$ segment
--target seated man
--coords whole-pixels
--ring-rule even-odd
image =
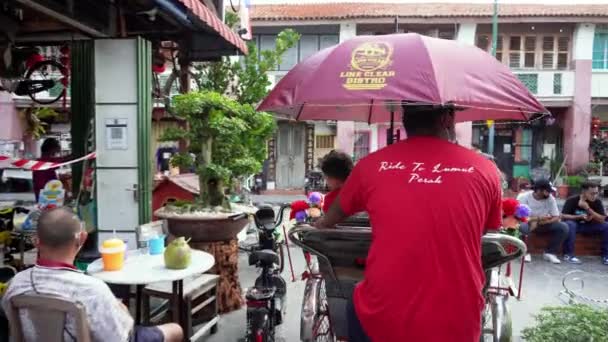
[[[42,294],[75,300],[83,304],[86,310],[92,341],[131,341],[135,342],[158,341],[180,341],[184,338],[181,327],[174,323],[153,327],[133,326],[133,321],[127,309],[112,293],[108,286],[100,280],[84,274],[76,269],[73,265],[75,257],[88,236],[82,229],[82,224],[72,212],[63,208],[44,211],[38,220],[37,233],[39,258],[35,266],[16,275],[11,281],[1,303],[6,313],[10,307],[10,301],[13,297],[24,294]],[[68,317],[64,333],[64,339],[69,342],[75,334],[73,318]],[[39,336],[35,336],[35,332],[27,329],[28,325],[24,325],[25,341],[39,341],[44,340]],[[28,316],[27,312],[21,312],[21,319],[27,321]]]
[[[544,259],[557,265],[561,262],[557,256],[563,243],[567,239],[569,227],[564,223],[560,221],[560,215],[556,200],[552,194],[553,188],[551,183],[548,180],[542,179],[535,182],[533,186],[533,191],[525,192],[518,195],[517,199],[520,203],[528,206],[531,210],[529,221],[520,225],[520,232],[524,235],[528,235],[533,231],[550,234],[551,238],[549,245],[543,256]],[[532,261],[529,254],[525,258],[526,263]]]
[[[337,196],[353,168],[353,160],[345,153],[334,150],[327,154],[321,161],[321,169],[322,171],[330,191],[325,197],[323,205],[323,212],[327,212]]]
[[[602,234],[602,259],[604,265],[608,265],[608,223],[606,223],[606,215],[602,201],[598,198],[599,194],[599,185],[587,182],[582,185],[582,191],[581,195],[573,196],[566,201],[562,212],[562,217],[565,222],[570,228],[569,235],[565,243],[564,250],[564,259],[573,263],[580,263],[580,260],[574,256],[574,250],[576,234],[578,231],[585,234],[594,233],[598,233]]]

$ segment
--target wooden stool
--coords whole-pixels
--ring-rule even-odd
[[[144,324],[149,325],[153,321],[156,323],[159,319],[165,316],[168,311],[166,305],[162,305],[160,309],[152,316],[150,306],[150,301],[151,297],[161,298],[169,301],[173,315],[173,317],[178,317],[180,325],[185,328],[184,333],[185,339],[191,341],[196,341],[208,332],[214,335],[217,331],[217,325],[219,320],[217,296],[217,284],[219,279],[219,275],[209,274],[201,274],[203,275],[185,279],[183,287],[183,301],[186,307],[182,308],[177,307],[179,301],[173,297],[172,284],[168,282],[152,284],[145,287],[142,294],[143,298],[143,302]],[[193,327],[199,324],[198,320],[193,321],[193,316],[199,312],[203,313],[207,313],[200,321],[206,324],[194,334]],[[208,308],[206,312],[201,312],[204,308]]]

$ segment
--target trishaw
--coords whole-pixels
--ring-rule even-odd
[[[288,232],[290,241],[317,257],[317,261],[310,265],[311,274],[306,283],[302,306],[300,340],[306,342],[346,340],[347,333],[346,306],[352,295],[355,285],[364,277],[364,262],[371,244],[371,230],[365,217],[359,216],[348,220],[334,229],[320,230],[304,224],[297,225]],[[483,329],[481,341],[506,342],[512,340],[511,319],[508,303],[509,293],[501,290],[500,284],[505,282],[497,267],[523,256],[526,251],[526,246],[521,240],[507,235],[490,233],[482,236],[482,262],[486,277],[486,283],[483,292],[486,303],[481,322]]]

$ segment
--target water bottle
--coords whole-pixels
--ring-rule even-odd
[[[142,231],[138,241],[138,248],[141,254],[145,255],[149,254],[149,241],[151,237],[150,232],[146,231]]]

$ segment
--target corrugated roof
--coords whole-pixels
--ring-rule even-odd
[[[181,188],[197,196],[200,192],[198,177],[196,174],[188,173],[186,174],[181,174],[173,176],[168,176],[155,187],[157,187],[166,182],[171,182],[175,184]]]
[[[493,13],[493,4],[422,3],[418,4],[414,3],[401,4],[397,3],[321,3],[323,4],[279,5],[260,5],[252,6],[251,13],[251,20],[256,21],[316,20],[336,20],[374,18],[392,18],[397,16],[403,18],[468,18],[491,17]],[[499,16],[504,17],[608,17],[608,5],[568,5],[500,4],[499,9]]]

